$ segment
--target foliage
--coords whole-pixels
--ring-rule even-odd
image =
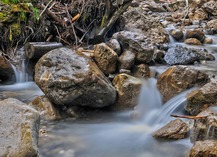
[[[35,7],[31,7],[32,12],[33,14],[32,18],[34,21],[38,21],[39,19],[39,10]]]
[[[4,3],[9,4],[15,4],[19,3],[19,0],[0,0]]]

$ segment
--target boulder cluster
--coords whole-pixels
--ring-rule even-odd
[[[191,141],[194,145],[189,153],[189,157],[210,156],[217,156],[217,140],[216,136],[217,122],[217,114],[214,109],[209,108],[217,105],[217,81],[204,71],[193,68],[187,65],[199,64],[203,61],[211,61],[216,59],[211,51],[202,48],[188,47],[190,45],[201,45],[212,44],[213,40],[208,35],[212,34],[217,34],[216,19],[217,1],[193,0],[189,5],[186,10],[184,1],[176,1],[172,3],[158,3],[152,0],[144,1],[135,0],[123,15],[125,25],[124,30],[114,33],[108,41],[96,44],[94,46],[74,48],[67,46],[51,50],[41,57],[34,66],[34,80],[39,87],[44,92],[45,96],[40,96],[27,105],[15,99],[7,99],[0,101],[0,118],[5,128],[0,128],[2,143],[6,147],[0,148],[0,156],[38,156],[37,142],[39,119],[39,114],[42,119],[49,120],[61,119],[67,117],[82,117],[81,111],[106,109],[107,110],[118,110],[133,109],[137,104],[137,99],[144,79],[155,77],[157,80],[157,86],[162,96],[163,101],[166,102],[178,94],[193,87],[198,87],[187,95],[185,109],[189,114],[189,124],[177,118],[152,134],[156,139],[167,139],[174,140],[186,138],[190,129],[190,137]],[[3,82],[14,76],[11,65],[4,58],[0,59],[0,80]],[[158,73],[151,68],[152,65],[164,65],[168,66],[163,73]],[[171,45],[172,41],[181,43],[181,45]],[[189,125],[191,120],[194,125]],[[17,122],[11,125],[11,121]]]

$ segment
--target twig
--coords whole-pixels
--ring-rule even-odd
[[[172,114],[169,116],[180,118],[194,119],[203,119],[209,117],[207,116],[192,116],[180,115],[176,115]]]
[[[76,48],[78,45],[78,40],[74,27],[73,23],[70,21],[70,22],[72,29],[75,39]],[[69,19],[72,19],[70,14],[69,14],[67,5],[65,6],[67,15]]]
[[[61,40],[67,44],[67,45],[71,46],[71,44],[65,40],[58,36],[56,37]]]
[[[59,24],[63,26],[64,27],[65,26],[64,22],[59,19],[51,10],[47,9],[45,9],[46,12],[49,17],[50,17]],[[46,7],[42,4],[41,3],[41,8],[43,9]]]
[[[128,8],[132,1],[133,0],[129,0],[126,2],[120,7],[118,9],[113,15],[109,21],[107,25],[104,25],[106,26],[102,28],[104,29],[100,29],[102,30],[98,33],[98,35],[103,36],[107,35],[106,34],[112,26],[117,20],[124,11]]]
[[[39,19],[42,15],[46,10],[53,0],[50,0],[47,5],[46,5],[41,13],[40,12]],[[49,9],[50,9],[50,8],[49,7]]]
[[[186,1],[186,11],[185,15],[183,19],[183,22],[185,20],[189,13],[189,1],[188,0],[184,0]]]
[[[81,43],[88,32],[89,32],[90,26],[94,23],[96,19],[94,19],[88,26],[86,31],[83,35],[79,41],[79,43]]]

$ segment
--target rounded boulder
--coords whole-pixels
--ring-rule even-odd
[[[37,63],[35,67],[35,82],[42,90],[52,103],[59,105],[63,105],[68,107],[77,105],[79,106],[102,107],[107,106],[115,102],[116,96],[116,92],[114,88],[111,83],[99,69],[93,61],[89,58],[80,54],[73,50],[68,48],[60,48],[51,51],[44,55]]]

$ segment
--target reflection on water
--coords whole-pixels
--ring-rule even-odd
[[[160,96],[155,86],[155,80],[150,80],[145,82],[141,92],[139,105],[136,110],[122,113],[107,113],[100,115],[100,120],[92,120],[88,121],[76,120],[78,121],[69,120],[54,122],[50,122],[48,126],[46,121],[42,129],[45,129],[49,132],[45,135],[41,135],[39,144],[40,148],[40,152],[43,157],[175,157],[184,157],[187,153],[191,145],[188,140],[160,142],[152,138],[151,134],[156,128],[153,124],[149,124],[145,119],[151,119],[158,116],[159,112],[165,111],[168,115],[160,115],[160,117],[165,118],[166,123],[173,119],[173,118],[169,116],[171,112],[175,112],[175,109],[171,110],[172,103],[168,104],[165,110],[165,107],[161,108],[161,103]],[[157,127],[162,126],[162,121],[157,122],[155,121]],[[178,98],[183,102],[185,93]],[[183,107],[183,103],[181,104],[177,104],[175,108]],[[143,115],[141,119],[139,111],[142,111]],[[145,97],[148,101],[143,101]],[[178,99],[174,98],[173,102]],[[152,112],[154,110],[157,112]]]

